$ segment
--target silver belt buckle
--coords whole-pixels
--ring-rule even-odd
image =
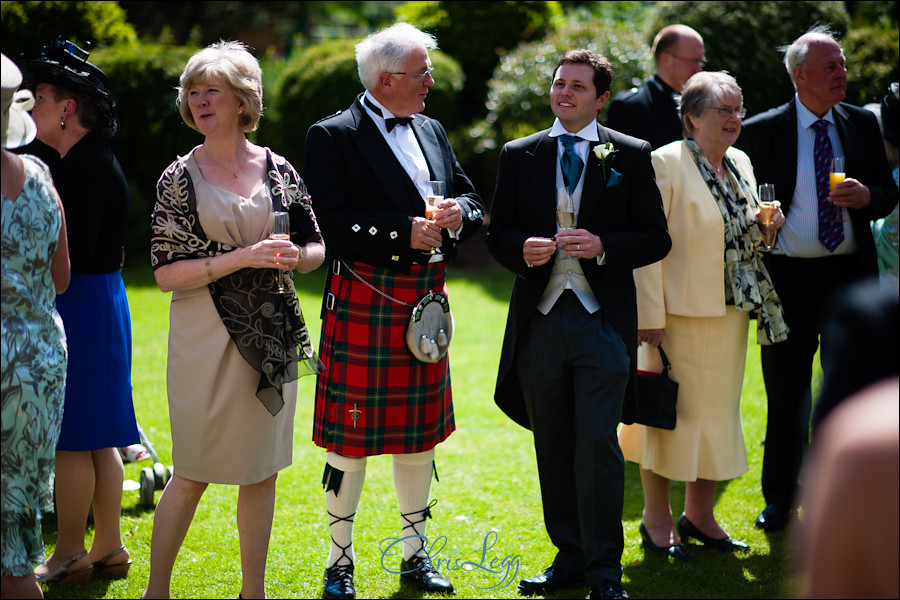
[[[325,303],[327,311],[328,310],[333,310],[335,305],[335,295],[332,293],[328,293],[326,299],[326,303]]]

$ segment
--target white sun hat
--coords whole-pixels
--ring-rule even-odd
[[[26,145],[34,139],[36,134],[36,126],[28,111],[35,105],[31,91],[18,89],[22,81],[22,75],[17,65],[4,54],[0,54],[2,58],[2,148],[13,149]]]

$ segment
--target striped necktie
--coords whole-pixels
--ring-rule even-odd
[[[832,146],[827,132],[828,124],[826,120],[819,120],[812,124],[815,129],[815,140],[814,151],[816,186],[818,202],[818,229],[820,242],[832,253],[844,239],[844,235],[841,209],[828,201],[831,164],[833,155]]]

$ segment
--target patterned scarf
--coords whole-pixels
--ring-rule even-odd
[[[786,340],[789,329],[784,319],[782,306],[761,256],[759,249],[763,242],[761,233],[757,227],[751,225],[754,221],[752,210],[757,204],[751,186],[741,176],[732,160],[726,156],[723,160],[727,175],[726,181],[720,180],[696,142],[688,138],[685,142],[722,215],[725,227],[725,271],[724,275],[726,303],[734,305],[737,310],[745,312],[758,311],[757,326],[757,342],[763,346]]]
[[[319,373],[325,369],[314,351],[293,284],[291,273],[270,269],[244,268],[208,285],[215,307],[229,334],[242,356],[261,375],[256,395],[273,417],[284,407],[283,384],[296,380],[300,376]],[[151,262],[154,269],[180,260],[211,257],[238,249],[208,239],[199,222],[195,192],[183,159],[179,158],[168,167],[157,184],[157,200],[152,217]],[[268,188],[275,209],[291,212],[291,230],[300,229],[305,238],[292,240],[301,244],[321,238],[309,197],[298,174],[286,160],[267,149]],[[283,280],[288,293],[280,295],[277,291],[279,276]]]

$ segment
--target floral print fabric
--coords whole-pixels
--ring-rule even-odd
[[[789,329],[784,319],[782,306],[759,250],[762,243],[762,236],[758,228],[750,225],[755,219],[750,216],[756,205],[754,192],[746,181],[742,178],[733,162],[726,156],[723,160],[727,173],[726,182],[721,181],[695,141],[689,139],[684,141],[689,149],[697,166],[721,212],[725,227],[725,271],[724,275],[726,303],[734,305],[737,310],[745,312],[758,311],[757,328],[757,342],[762,346],[786,340]]]
[[[58,244],[61,219],[56,193],[47,167],[36,158],[22,155],[26,168],[25,186],[19,197],[14,199],[2,198],[2,224],[0,228],[2,296],[2,391],[2,431],[0,435],[0,464],[2,474],[2,576],[21,577],[31,574],[35,565],[45,560],[41,530],[42,513],[52,509],[51,482],[55,465],[55,452],[62,418],[67,355],[63,325],[55,307],[56,291],[50,272],[50,265]]]

